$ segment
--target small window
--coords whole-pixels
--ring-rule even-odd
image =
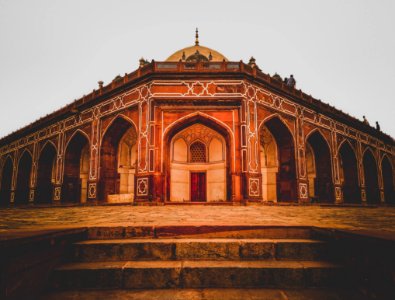
[[[203,162],[205,163],[206,161],[206,146],[202,142],[196,141],[198,142],[194,142],[190,147],[190,162],[194,163]]]

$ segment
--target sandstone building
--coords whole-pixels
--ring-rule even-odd
[[[139,68],[134,72],[117,77],[106,86],[100,81],[98,89],[61,109],[7,136],[0,140],[0,203],[4,205],[15,204],[101,201],[106,202],[150,202],[155,203],[178,202],[243,202],[248,201],[354,203],[395,204],[394,185],[395,141],[389,136],[283,82],[278,76],[269,76],[260,70],[252,58],[249,63],[230,61],[219,52],[200,45],[197,36],[195,45],[179,50],[163,62],[141,60]]]

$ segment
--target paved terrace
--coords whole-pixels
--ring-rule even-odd
[[[274,206],[258,205],[236,206],[175,205],[161,206],[104,205],[99,206],[47,207],[7,208],[0,209],[0,235],[7,235],[6,233],[36,230],[90,226],[148,226],[181,225],[295,225],[314,226],[355,230],[372,231],[376,233],[395,237],[395,207],[336,207],[314,206]]]

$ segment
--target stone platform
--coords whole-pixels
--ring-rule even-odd
[[[395,232],[395,207],[352,207],[308,206],[274,206],[254,205],[250,204],[246,206],[209,206],[203,205],[191,206],[187,205],[167,206],[140,206],[124,205],[45,207],[0,208],[0,228],[1,236],[12,234],[19,231],[67,228],[101,226],[135,226],[200,225],[270,225],[293,226],[315,226],[341,229],[370,231],[380,234],[393,236]]]

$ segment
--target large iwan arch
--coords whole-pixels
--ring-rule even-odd
[[[190,202],[215,202],[230,201],[232,192],[231,171],[231,145],[232,141],[231,134],[226,127],[213,119],[200,114],[194,114],[181,120],[168,129],[163,140],[164,144],[164,163],[163,167],[165,175],[165,201]]]

